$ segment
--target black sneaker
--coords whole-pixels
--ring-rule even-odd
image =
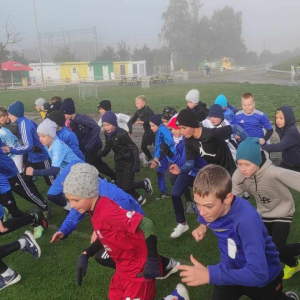
[[[146,203],[146,200],[147,202],[146,198],[143,198],[143,196],[140,196],[138,200],[137,201],[141,207],[142,206]]]
[[[299,300],[299,298],[297,294],[293,292],[290,291],[286,293],[286,296],[293,300]]]
[[[32,209],[31,213],[35,215],[35,220],[33,226],[34,227],[42,226],[44,230],[48,228],[48,222],[42,211],[42,210],[37,207],[36,207]]]
[[[150,179],[146,178],[143,180],[144,184],[144,189],[149,197],[150,196],[153,194],[153,190]]]
[[[180,264],[181,263],[177,261],[172,258],[170,258],[170,261],[168,266],[166,267],[168,268],[163,269],[163,273],[161,277],[156,277],[156,279],[160,279],[162,280],[167,278],[172,274],[176,273],[178,270],[177,268]]]
[[[16,272],[14,270],[14,274],[10,276],[4,276],[6,277],[0,276],[0,290],[1,290],[7,287],[16,283],[21,280],[21,275],[20,275]]]
[[[30,231],[25,231],[24,235],[20,238],[23,239],[27,240],[26,241],[25,247],[22,250],[29,253],[35,258],[39,258],[41,254],[41,250],[33,235]]]
[[[159,200],[170,198],[169,197],[171,196],[167,193],[163,193],[154,199]]]

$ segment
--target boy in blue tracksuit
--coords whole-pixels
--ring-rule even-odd
[[[165,124],[168,124],[169,120],[177,113],[176,110],[170,107],[165,107],[162,115],[160,114],[153,115],[150,119],[150,126],[152,131],[156,134],[155,139],[155,145],[154,158],[150,166],[152,168],[158,167],[157,170],[158,183],[158,187],[162,194],[155,198],[158,200],[164,199],[169,197],[168,191],[166,185],[165,174],[168,169],[168,157],[163,153],[161,149],[162,145],[167,145],[171,152],[174,154],[176,153],[175,145],[174,143],[172,134],[170,129],[167,128]]]
[[[194,198],[197,208],[199,227],[194,230],[192,234],[197,242],[201,241],[205,236],[209,227],[218,238],[221,255],[221,263],[214,265],[204,266],[191,255],[192,266],[179,266],[183,282],[190,286],[197,286],[207,284],[214,285],[212,300],[238,300],[244,295],[252,299],[268,300],[291,299],[299,299],[295,293],[290,292],[285,295],[282,291],[282,278],[283,274],[278,252],[268,232],[255,208],[247,201],[232,194],[232,182],[229,173],[222,167],[215,165],[208,165],[199,172],[194,183]]]
[[[55,110],[48,115],[48,118],[57,124],[57,131],[56,133],[60,140],[64,142],[66,145],[70,147],[70,148],[79,159],[84,160],[85,160],[85,157],[79,147],[79,142],[77,137],[75,133],[70,130],[69,128],[65,127],[65,117],[63,113],[59,110]]]
[[[216,99],[214,103],[217,104],[221,106],[223,110],[224,117],[230,124],[235,114],[234,113],[228,106],[228,104],[227,99],[225,95],[219,95]]]
[[[17,123],[21,135],[21,139],[23,144],[13,148],[7,147],[1,147],[5,153],[10,153],[19,155],[23,154],[28,153],[28,160],[26,164],[25,168],[29,167],[33,167],[35,169],[45,169],[50,168],[51,163],[48,155],[46,150],[40,142],[36,130],[38,125],[24,116],[24,104],[19,101],[14,102],[16,103],[11,104],[8,108],[9,117],[11,121]],[[44,180],[49,187],[54,182],[54,176],[50,175],[51,176],[44,176]],[[25,181],[28,182],[32,181],[32,177],[25,176]]]
[[[80,149],[83,153],[85,157],[85,161],[90,164],[95,166],[99,172],[111,178],[111,180],[116,180],[116,176],[114,171],[102,160],[102,158],[97,156],[98,151],[102,149],[102,142],[100,136],[100,128],[96,122],[91,117],[77,113],[75,109],[75,104],[72,98],[68,98],[63,101],[60,107],[60,111],[65,115],[65,119],[71,121],[70,126],[72,130],[76,135],[78,139],[79,143]]]
[[[11,189],[21,197],[30,202],[36,205],[44,211],[48,211],[49,209],[48,205],[39,192],[35,185],[33,181],[29,181],[25,182],[23,178],[20,174],[13,160],[3,152],[1,148],[0,149],[0,172],[8,181],[11,187]],[[0,148],[1,147],[5,146],[0,139]]]
[[[245,130],[249,137],[258,137],[261,145],[263,145],[269,140],[273,133],[273,128],[268,118],[264,112],[260,111],[255,108],[255,101],[254,96],[250,93],[245,93],[242,97],[242,104],[243,110],[237,112],[230,122],[232,125],[237,124],[241,126],[243,130]],[[237,134],[236,139],[239,140],[239,136]],[[266,132],[264,133],[263,128]]]

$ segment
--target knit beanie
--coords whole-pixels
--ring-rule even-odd
[[[199,103],[200,98],[200,94],[199,90],[195,89],[193,89],[189,91],[186,95],[186,101],[192,102],[193,103],[197,103],[195,104]]]
[[[103,101],[99,102],[98,107],[98,109],[102,108],[103,109],[106,111],[111,111],[111,102],[108,100],[101,100]]]
[[[70,115],[75,114],[76,110],[75,112],[75,106],[74,102],[72,98],[66,98],[63,102],[60,107],[60,110],[64,113],[62,114],[66,114]]]
[[[168,127],[178,130],[179,128],[176,124],[178,114],[177,114],[173,116],[170,121],[168,125]]]
[[[193,128],[198,128],[200,127],[200,123],[196,114],[193,110],[189,109],[184,109],[180,111],[177,117],[176,126],[180,125]]]
[[[49,104],[51,103],[47,103],[47,102],[43,104],[42,109],[43,111],[47,111],[48,113],[48,109],[49,110],[51,105]]]
[[[63,185],[64,185],[63,192],[70,195],[82,198],[91,198],[95,197],[99,195],[98,188],[98,170],[93,166],[89,164],[85,163],[77,163],[71,167],[70,172],[66,178]]]
[[[13,103],[7,108],[8,113],[18,118],[24,116],[24,105],[21,101],[17,101]]]
[[[162,119],[164,119],[168,121],[176,114],[177,114],[177,110],[172,107],[164,107],[162,114]]]
[[[35,106],[36,104],[37,106],[42,107],[46,101],[46,100],[42,98],[38,98],[35,102]]]
[[[255,137],[248,137],[247,139],[240,143],[236,153],[236,162],[240,159],[246,160],[258,166],[262,163],[261,150],[261,146],[259,142],[259,138]]]
[[[213,104],[209,109],[209,117],[220,118],[222,121],[224,118],[224,116],[222,107],[218,104]]]
[[[37,127],[37,133],[38,133],[49,136],[52,138],[54,138],[56,137],[57,125],[56,123],[47,118]]]
[[[156,115],[152,115],[150,118],[149,122],[151,122],[157,126],[160,126],[162,123],[162,114],[154,114]]]
[[[102,125],[105,121],[105,123],[108,123],[114,126],[114,127],[118,127],[117,118],[114,112],[112,111],[108,111],[102,116],[101,121],[102,119]]]
[[[220,95],[216,98],[215,103],[216,104],[218,104],[222,107],[227,107],[228,103],[227,105],[227,99],[225,95]]]
[[[63,127],[65,126],[65,117],[63,113],[59,110],[57,110],[52,112],[48,115],[48,119],[49,119],[57,124],[58,126]]]
[[[54,101],[56,102],[51,103],[49,108],[47,112],[47,114],[49,114],[53,112],[54,111],[60,110],[60,108],[62,104],[62,102],[58,101]]]

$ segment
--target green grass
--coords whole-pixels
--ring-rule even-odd
[[[35,260],[26,253],[19,251],[4,259],[7,264],[22,275],[22,279],[19,283],[0,292],[1,299],[10,300],[60,299],[64,300],[75,299],[106,299],[110,280],[113,272],[109,269],[100,266],[91,258],[89,268],[81,289],[76,284],[76,265],[78,256],[84,248],[88,246],[92,228],[88,217],[81,222],[77,230],[69,238],[55,244],[50,244],[51,237],[63,221],[65,214],[61,209],[50,203],[55,214],[50,227],[39,241],[43,254],[39,260]],[[146,91],[141,91],[139,87],[104,87],[100,89],[100,99],[111,99],[114,111],[132,114],[135,110],[134,99],[137,95],[144,93],[149,100],[148,104],[156,112],[160,112],[164,106],[171,105],[179,109],[183,108],[185,104],[185,95],[189,89],[194,88],[200,89],[202,101],[206,102],[209,106],[219,94],[224,93],[232,103],[239,106],[241,93],[250,91],[256,96],[257,108],[266,112],[272,120],[276,108],[284,104],[290,104],[296,112],[297,119],[300,120],[300,113],[298,101],[299,87],[287,87],[271,85],[231,84],[210,84],[204,85],[186,84],[184,85],[157,85]],[[185,264],[189,263],[190,253],[204,265],[219,263],[219,253],[216,237],[210,232],[202,242],[196,243],[191,236],[191,230],[197,226],[196,215],[188,215],[187,219],[191,229],[188,233],[177,239],[168,238],[176,224],[171,199],[159,201],[154,200],[158,193],[156,173],[149,169],[142,169],[137,178],[150,177],[155,188],[154,195],[148,199],[147,203],[144,207],[146,214],[155,221],[159,250],[161,254],[172,257]],[[21,100],[25,103],[27,111],[34,112],[34,101],[39,97],[43,96],[48,100],[57,93],[50,92],[45,94],[38,91],[0,92],[0,104],[6,106],[16,100]],[[78,101],[78,88],[68,88],[63,92],[58,93],[62,98],[71,97],[75,100],[78,112],[86,113],[97,113],[97,100]],[[157,295],[156,299],[160,299],[169,293],[180,281],[179,275],[175,275],[164,281],[157,281]],[[294,193],[297,210],[289,239],[290,243],[299,241],[300,222],[299,205],[299,193]],[[189,288],[191,299],[210,299],[211,289],[210,285],[196,288]],[[299,275],[298,275],[284,283],[284,290],[294,290],[300,294]],[[1,244],[9,243],[19,238],[28,227],[8,235],[1,237]],[[32,206],[25,201],[17,197],[18,206],[24,210],[29,211]],[[47,188],[41,177],[38,181],[38,186],[41,192],[46,196]],[[112,156],[108,156],[108,162],[112,166]]]
[[[287,71],[291,71],[291,66],[298,67],[300,62],[300,56],[297,56],[290,58],[279,64],[272,67],[272,69],[277,70]]]

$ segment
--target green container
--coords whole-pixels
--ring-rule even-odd
[[[97,61],[95,62],[91,62],[89,63],[89,67],[93,67],[94,76],[94,80],[107,80],[111,79],[111,74],[113,71],[113,62],[111,61]]]

